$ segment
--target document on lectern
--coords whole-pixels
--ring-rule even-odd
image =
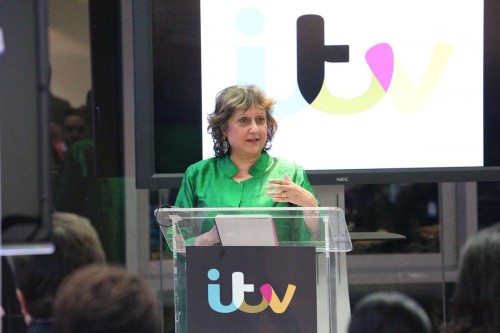
[[[278,246],[278,241],[276,231],[272,216],[264,214],[260,215],[256,214],[246,215],[224,215],[220,214],[215,217],[215,222],[221,243],[224,246]]]

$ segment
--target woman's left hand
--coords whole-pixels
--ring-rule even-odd
[[[268,189],[267,195],[273,197],[273,202],[286,202],[294,204],[298,206],[307,207],[313,207],[317,206],[317,202],[313,194],[308,191],[307,190],[291,181],[288,175],[289,174],[285,174],[284,179],[270,179],[269,182],[275,185],[266,186],[267,191]]]

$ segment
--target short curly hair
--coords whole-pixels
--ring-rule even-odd
[[[269,150],[272,146],[271,142],[277,129],[277,123],[275,119],[272,115],[274,109],[275,101],[264,93],[260,88],[254,85],[234,85],[224,89],[217,94],[216,99],[215,109],[208,117],[208,133],[211,134],[214,144],[214,153],[216,157],[221,157],[230,152],[230,146],[228,151],[224,151],[223,144],[225,137],[224,132],[227,128],[229,118],[233,115],[236,110],[247,110],[254,106],[266,112],[267,126],[267,140],[264,150]]]

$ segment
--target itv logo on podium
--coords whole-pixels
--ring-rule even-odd
[[[187,332],[317,332],[316,268],[316,257],[314,247],[221,246],[202,247],[189,245],[186,249],[186,292],[181,294],[181,303],[186,302],[184,309],[187,320]]]
[[[289,283],[284,296],[281,301],[272,287],[268,282],[260,287],[260,292],[262,295],[262,301],[257,305],[249,305],[245,300],[245,292],[254,292],[254,284],[245,284],[243,272],[234,272],[232,275],[232,301],[228,306],[221,303],[221,288],[220,284],[208,284],[208,301],[211,308],[220,313],[229,313],[238,310],[248,313],[258,313],[264,311],[268,306],[276,313],[280,314],[285,312],[291,302],[297,286]],[[208,276],[210,280],[215,281],[219,279],[220,275],[219,271],[214,268],[208,271]]]

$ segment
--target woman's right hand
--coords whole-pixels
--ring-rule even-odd
[[[194,243],[195,246],[212,246],[215,244],[220,243],[220,241],[218,233],[216,227],[214,226],[211,230],[197,237]]]

